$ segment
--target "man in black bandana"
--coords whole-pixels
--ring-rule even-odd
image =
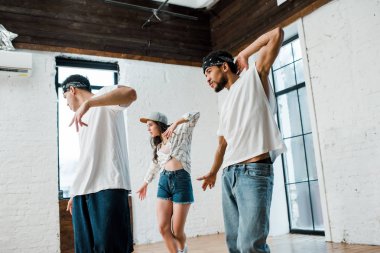
[[[63,95],[70,109],[75,112],[71,125],[75,125],[79,137],[80,149],[80,155],[75,175],[70,190],[71,197],[68,203],[67,210],[72,214],[75,248],[75,253],[100,252],[123,252],[128,253],[133,252],[133,244],[129,213],[128,196],[131,189],[128,164],[126,154],[127,148],[123,111],[136,100],[136,91],[129,87],[120,85],[106,86],[101,89],[95,94],[91,93],[90,83],[88,79],[80,75],[71,75],[62,83]]]
[[[227,52],[223,51],[216,51],[211,53],[203,59],[202,67],[204,73],[209,67],[214,66],[220,66],[226,63],[230,69],[232,73],[236,74],[237,72],[237,68],[234,62],[234,60],[231,54]],[[221,76],[221,80],[219,82],[215,82],[216,87],[213,89],[217,92],[218,92],[224,89],[224,88],[227,83],[227,79],[225,76]]]
[[[202,190],[214,187],[219,169],[223,166],[222,185],[222,201],[227,245],[230,253],[270,253],[269,247],[266,242],[269,231],[269,213],[271,202],[273,186],[273,168],[272,164],[278,155],[287,151],[273,115],[275,111],[274,95],[268,80],[269,71],[279,52],[283,39],[283,31],[279,27],[260,37],[237,55],[235,63],[231,54],[223,51],[212,52],[203,59],[202,67],[208,83],[215,92],[219,92],[225,88],[229,91],[220,112],[219,127],[217,133],[219,137],[219,144],[214,158],[214,162],[209,172],[197,180],[203,180]],[[248,67],[248,58],[258,51],[257,61]]]

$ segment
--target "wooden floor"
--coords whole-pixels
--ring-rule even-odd
[[[326,243],[323,236],[314,236],[290,234],[281,236],[271,237],[268,241],[271,249],[271,253],[380,253],[380,246],[358,245],[334,243]],[[224,234],[218,234],[220,235],[203,236],[188,239],[189,253],[226,253],[228,252],[225,245]],[[135,250],[134,253],[165,253],[167,252],[163,243],[154,243],[156,244],[140,245],[135,246]]]

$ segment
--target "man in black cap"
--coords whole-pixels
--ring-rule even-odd
[[[80,75],[72,75],[65,80],[62,85],[64,98],[67,100],[67,104],[75,114],[70,126],[74,124],[79,134],[80,156],[75,176],[70,191],[71,198],[66,209],[72,213],[74,233],[75,249],[76,253],[101,252],[118,252],[128,253],[133,252],[133,244],[130,223],[130,212],[128,202],[128,194],[131,189],[127,158],[127,149],[123,110],[136,100],[136,91],[130,87],[117,85],[113,86],[107,86],[99,90],[96,95],[92,93],[88,79]]]
[[[231,54],[223,51],[212,52],[203,59],[202,67],[208,83],[211,88],[218,92],[226,88],[228,93],[220,112],[219,127],[217,133],[219,137],[219,144],[214,158],[214,162],[208,174],[197,179],[203,181],[202,190],[214,187],[217,174],[223,163],[222,188],[222,201],[227,245],[230,253],[270,253],[269,247],[266,242],[269,231],[269,215],[273,186],[273,168],[272,164],[278,155],[285,152],[286,148],[274,118],[275,108],[274,95],[268,77],[271,67],[279,52],[283,39],[283,31],[279,27],[260,37],[237,55],[236,64]],[[258,51],[258,57],[255,63],[248,67],[248,58]]]

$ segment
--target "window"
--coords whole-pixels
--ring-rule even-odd
[[[66,101],[63,97],[61,85],[64,80],[69,76],[75,74],[83,75],[89,79],[93,93],[97,93],[98,90],[105,86],[116,85],[118,81],[118,72],[119,68],[117,63],[109,63],[80,60],[71,59],[60,57],[56,57],[56,87],[58,98],[58,142],[58,168],[59,174],[58,181],[59,187],[59,198],[69,198],[70,185],[72,183],[80,153],[79,149],[78,136],[74,127],[68,127],[68,126],[72,119],[74,113],[69,108]]]
[[[290,231],[294,232],[322,234],[324,230],[319,193],[318,179],[316,171],[312,134],[308,110],[305,84],[303,68],[303,62],[299,38],[296,36],[284,42],[279,54],[272,68],[272,74],[271,78],[274,88],[278,109],[277,120],[288,150],[282,157],[282,165],[285,177],[285,189],[287,197]]]

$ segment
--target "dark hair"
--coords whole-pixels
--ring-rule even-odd
[[[216,60],[224,63],[225,62],[227,63],[232,73],[233,72],[235,75],[237,72],[237,67],[232,56],[229,52],[220,50],[218,50],[210,53],[206,56],[202,60],[205,66],[206,68],[207,64],[205,64],[207,61],[211,61],[212,62]],[[215,65],[222,65],[220,64],[212,64]],[[205,67],[204,70],[205,72]]]
[[[158,145],[162,142],[162,140],[161,135],[159,135],[151,138],[151,143],[153,150],[153,162],[157,163],[158,154],[157,156]],[[167,125],[161,122],[156,121],[152,121],[157,124],[160,132],[160,134],[164,133],[169,127],[171,125]]]
[[[68,90],[70,86],[77,87],[75,88],[86,90],[90,92],[91,92],[91,89],[89,80],[85,77],[81,75],[75,74],[77,75],[72,75],[65,79],[63,83],[62,84],[63,93],[64,93]]]

